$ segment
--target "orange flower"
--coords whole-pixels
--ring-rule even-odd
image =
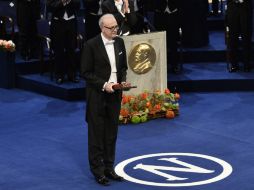
[[[141,94],[141,97],[143,100],[147,98],[148,97],[148,93],[145,92]]]
[[[157,114],[156,113],[156,111],[152,109],[153,110],[149,110],[149,113],[153,115]]]
[[[166,114],[166,118],[171,119],[175,117],[175,113],[171,110],[167,110]]]
[[[148,109],[151,105],[151,104],[148,100],[148,102],[146,102],[146,106]]]
[[[168,89],[169,88],[165,89],[164,93],[166,94],[170,94],[170,90]]]
[[[128,96],[123,95],[122,100],[122,104],[125,104],[129,102],[129,100]]]
[[[127,117],[129,113],[130,112],[126,109],[122,108],[120,111],[120,115],[124,117]]]
[[[175,93],[174,96],[176,100],[179,100],[180,98],[180,94],[179,93]]]
[[[156,104],[154,107],[155,110],[159,111],[161,108],[160,104]]]

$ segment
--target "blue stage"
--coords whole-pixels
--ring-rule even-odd
[[[229,73],[227,69],[226,52],[226,48],[224,36],[224,32],[215,30],[216,31],[210,31],[209,37],[210,41],[209,45],[201,48],[183,48],[182,56],[183,60],[183,72],[179,75],[168,72],[168,86],[171,90],[175,89],[180,92],[207,92],[230,91],[250,91],[254,90],[254,85],[253,87],[254,79],[253,70],[249,73],[243,72],[242,64],[240,65],[241,69],[238,73]],[[85,81],[81,79],[80,84],[75,84],[67,82],[62,85],[57,85],[54,81],[50,80],[49,73],[45,73],[42,75],[38,74],[39,70],[39,65],[38,60],[32,60],[28,62],[23,61],[17,53],[16,60],[16,69],[18,73],[16,82],[16,86],[19,88],[35,92],[49,96],[66,100],[85,100]]]
[[[0,151],[1,155],[0,159],[1,189],[37,190],[41,189],[54,190],[59,189],[64,190],[105,189],[95,182],[89,170],[87,150],[87,129],[84,117],[85,101],[69,102],[15,89],[11,90],[0,89]],[[180,116],[172,120],[158,119],[137,125],[124,125],[120,126],[116,157],[116,163],[138,156],[161,153],[192,153],[211,156],[222,160],[231,165],[233,171],[229,176],[218,181],[207,184],[195,186],[180,187],[176,189],[206,190],[222,189],[239,190],[252,190],[254,186],[252,179],[254,171],[254,157],[253,144],[254,138],[252,126],[254,119],[253,105],[254,105],[253,92],[224,92],[222,93],[182,93],[180,103]],[[186,166],[164,161],[159,161],[154,159],[142,160],[126,167],[126,173],[138,179],[161,183],[178,183],[200,181],[214,177],[222,172],[222,167],[215,162],[194,157],[188,157],[173,155],[165,158],[177,157],[181,161],[209,170],[214,170],[214,173],[192,173],[172,171],[161,171],[167,174],[175,176],[188,178],[188,181],[167,181],[165,177],[142,170],[134,170],[131,166],[139,163],[171,167],[186,168]],[[121,183],[113,182],[109,188],[117,190],[122,189],[131,190],[152,189],[165,189],[165,187],[145,185],[126,181]],[[175,189],[174,187],[166,187],[170,189]]]
[[[9,90],[0,88],[0,190],[94,190],[109,188],[113,190],[152,190],[167,189],[190,190],[254,190],[253,178],[254,170],[254,130],[251,126],[254,122],[254,69],[249,74],[242,71],[231,73],[227,72],[226,49],[223,28],[225,23],[221,17],[211,18],[208,24],[210,31],[210,45],[200,48],[183,48],[183,72],[177,75],[168,72],[168,88],[180,93],[180,115],[173,119],[157,119],[137,125],[132,124],[122,125],[119,128],[116,157],[117,172],[127,179],[123,182],[111,182],[110,187],[103,187],[95,182],[94,178],[90,172],[88,160],[87,127],[85,120],[85,81],[81,79],[80,84],[66,83],[59,85],[50,80],[49,73],[39,74],[39,60],[32,60],[25,62],[17,52],[15,68],[17,73],[15,88]]]

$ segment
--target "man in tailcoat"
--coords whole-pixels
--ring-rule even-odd
[[[178,73],[181,72],[181,67],[179,63],[178,47],[177,43],[179,38],[179,30],[180,26],[179,15],[179,11],[178,0],[153,0],[152,7],[153,5],[152,9],[154,12],[154,24],[155,28],[159,31],[166,31],[167,43],[168,61],[169,65],[174,73]]]
[[[37,28],[37,21],[40,17],[40,0],[17,0],[16,3],[17,19],[17,23],[19,31],[19,35],[20,51],[21,55],[24,60],[28,60],[32,58],[38,58],[38,48]]]
[[[218,15],[219,11],[219,0],[212,0],[212,14],[214,15]]]
[[[238,70],[239,68],[238,61],[239,63],[239,57],[240,57],[238,53],[240,44],[239,43],[239,36],[241,36],[242,42],[241,41],[243,55],[243,59],[244,71],[246,72],[250,72],[251,70],[251,50],[252,28],[252,1],[250,0],[227,0],[226,23],[226,24],[229,28],[229,39],[228,43],[229,47],[229,56],[230,60],[229,72],[234,72]]]
[[[114,90],[113,86],[118,83],[126,84],[126,77],[127,67],[126,52],[123,40],[117,36],[118,25],[113,15],[111,14],[105,14],[100,18],[99,23],[101,30],[100,34],[86,42],[83,49],[81,61],[81,74],[86,81],[86,120],[88,124],[88,148],[90,169],[97,182],[102,185],[109,185],[109,179],[121,181],[124,179],[117,175],[114,170],[115,152],[118,127],[118,122],[121,104],[122,92],[118,90]]]
[[[101,5],[101,4],[103,0],[83,0],[83,3],[85,7],[85,39],[88,40],[94,37],[100,33],[100,29],[98,25],[99,18],[100,18],[102,14]]]
[[[75,71],[75,52],[77,40],[76,41],[77,35],[77,12],[80,7],[80,0],[47,0],[48,11],[52,13],[51,20],[50,32],[55,59],[55,71],[56,83],[60,85],[64,82],[65,74],[67,74],[68,80],[75,83],[80,82],[76,76]]]
[[[133,1],[134,9],[134,13],[136,14],[137,20],[137,21],[134,27],[131,28],[131,32],[132,34],[136,34],[140,33],[147,32],[146,30],[148,29],[147,23],[145,22],[145,18],[147,13],[149,9],[149,5],[151,4],[150,0],[128,0],[130,1],[128,2]]]

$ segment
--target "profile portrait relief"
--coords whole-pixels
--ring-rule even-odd
[[[150,44],[146,43],[141,43],[133,47],[132,51],[131,49],[128,59],[129,57],[129,65],[133,72],[137,74],[144,74],[150,71],[153,67],[155,63],[156,59],[156,54],[154,49]]]

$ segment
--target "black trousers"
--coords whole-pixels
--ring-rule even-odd
[[[21,54],[23,56],[29,56],[37,51],[38,51],[38,46],[39,42],[37,36],[37,19],[39,18],[40,12],[36,3],[23,1],[19,1],[17,7],[17,22],[19,30],[19,42]]]
[[[227,14],[227,23],[229,27],[229,49],[230,61],[232,64],[236,64],[239,60],[239,50],[240,46],[239,41],[239,36],[241,36],[242,40],[243,59],[243,63],[247,65],[250,64],[251,56],[251,49],[252,27],[252,7],[249,5],[245,5],[245,3],[242,4],[232,3],[228,5]]]
[[[86,120],[88,124],[88,140],[89,162],[91,171],[95,176],[99,176],[104,175],[104,170],[112,170],[114,165],[115,157],[116,139],[117,141],[118,124],[121,102],[121,98],[122,94],[119,92],[115,92],[111,94],[104,92],[98,92],[97,90],[88,88],[86,93],[87,101]]]
[[[85,26],[85,35],[86,33],[85,37],[87,41],[88,40],[94,37],[100,33],[101,31],[98,23],[100,16],[95,14],[92,14],[88,12],[85,15],[85,21],[86,19]]]
[[[187,0],[189,1],[182,0],[178,0],[181,1],[181,6],[179,10],[181,16],[182,38],[182,42],[183,46],[191,48],[197,48],[201,47],[206,46],[209,44],[209,36],[207,24],[208,4],[208,0]]]
[[[173,67],[177,65],[179,61],[178,48],[179,32],[179,20],[178,13],[176,12],[171,14],[158,12],[155,12],[154,18],[154,22],[155,28],[159,31],[166,31],[167,45],[168,63]]]
[[[216,14],[214,15],[218,14],[219,8],[219,0],[212,0],[212,8],[213,14]]]
[[[50,33],[52,41],[52,47],[54,52],[55,60],[54,58],[55,68],[55,76],[58,78],[63,78],[65,74],[67,74],[71,77],[74,75],[75,71],[75,50],[77,46],[77,39],[76,41],[77,33],[77,26],[76,19],[72,19],[67,21],[62,19],[57,20],[53,19],[52,18],[51,23]]]
[[[135,15],[136,13],[136,17],[137,19],[135,25],[131,26],[131,34],[138,34],[143,33],[143,29],[145,29],[144,17],[141,13],[137,11],[138,12],[134,12]]]

